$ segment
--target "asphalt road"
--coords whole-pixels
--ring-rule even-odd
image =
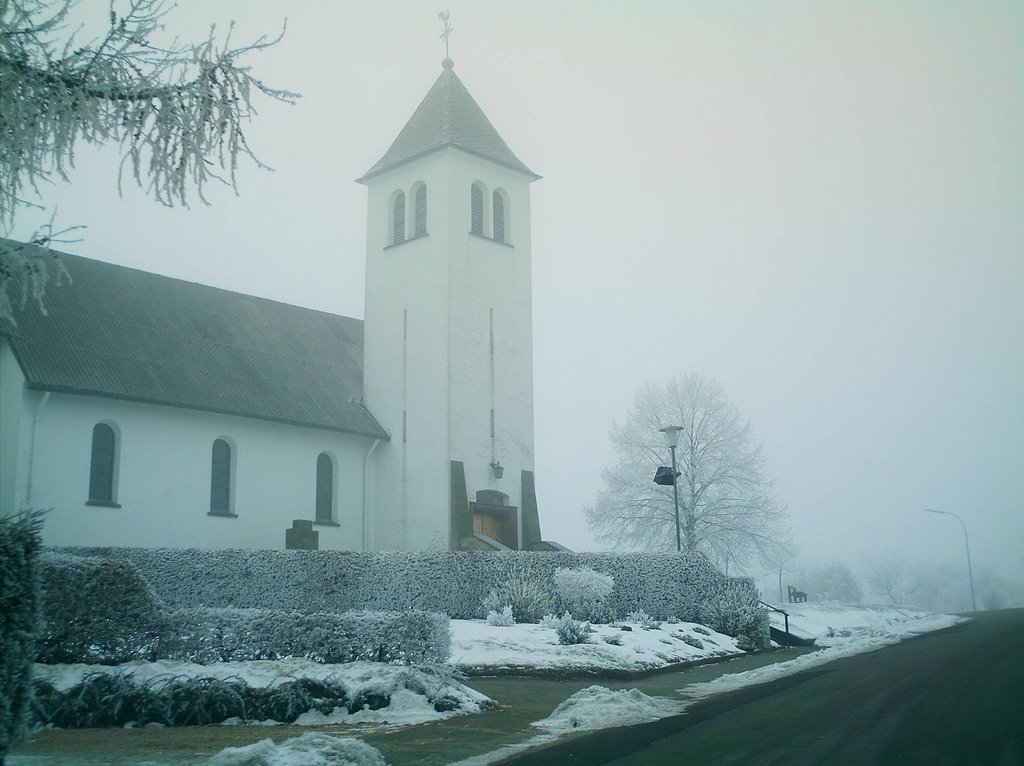
[[[563,741],[502,762],[510,764],[620,764],[717,766],[721,764],[821,764],[836,765],[887,764],[990,766],[1024,766],[1024,609],[982,613],[954,628],[927,634],[877,651],[843,659],[777,681],[712,697],[693,706],[684,714],[645,724],[608,730]]]

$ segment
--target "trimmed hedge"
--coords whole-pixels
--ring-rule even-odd
[[[445,663],[450,655],[451,641],[448,617],[442,614],[413,611],[404,613],[388,612],[307,613],[303,612],[253,609],[199,609],[177,610],[170,615],[171,631],[158,650],[161,658],[183,660],[204,664],[233,661],[270,660],[293,657],[324,663],[342,663],[363,660],[404,664]]]
[[[0,764],[9,748],[23,733],[31,688],[31,667],[35,649],[34,645],[39,625],[40,590],[38,561],[41,548],[40,533],[42,522],[42,512],[28,512],[15,515],[0,516]]]
[[[38,646],[37,662],[48,663],[118,664],[135,660],[175,659],[203,663],[296,657],[327,663],[367,660],[410,664],[446,662],[450,653],[449,619],[445,615],[414,610],[406,612],[314,612],[273,608],[245,609],[196,607],[170,610],[152,591],[133,563],[123,560],[72,555],[50,551],[42,556],[44,623]]]
[[[278,551],[115,548],[67,548],[68,553],[131,561],[161,600],[174,608],[224,607],[341,612],[366,609],[392,611],[421,610],[443,612],[455,619],[482,619],[487,615],[483,603],[490,590],[517,571],[527,571],[553,588],[554,570],[587,568],[614,577],[614,588],[605,605],[616,618],[641,608],[657,619],[698,620],[701,606],[726,587],[749,593],[751,603],[756,603],[756,590],[749,581],[724,577],[701,555],[636,553],[510,552],[412,552]]]

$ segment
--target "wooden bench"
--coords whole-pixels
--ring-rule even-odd
[[[788,586],[788,597],[789,603],[803,603],[807,602],[807,596],[806,592],[798,590],[792,586]]]

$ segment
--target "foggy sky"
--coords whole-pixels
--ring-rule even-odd
[[[452,6],[454,69],[520,160],[545,177],[532,185],[537,485],[544,536],[580,550],[594,547],[580,510],[600,489],[599,470],[614,459],[606,434],[642,383],[695,371],[718,379],[753,425],[808,563],[897,548],[914,557],[963,565],[963,537],[956,520],[923,513],[925,507],[956,511],[969,526],[974,563],[1024,578],[1024,98],[1024,4],[1006,3],[716,3],[476,2]],[[442,69],[436,3],[181,1],[167,25],[184,38],[202,38],[207,24],[238,20],[237,42],[289,26],[283,43],[249,62],[267,83],[305,94],[294,108],[264,100],[249,141],[275,174],[243,167],[240,198],[214,188],[210,208],[165,209],[131,187],[117,197],[117,152],[81,150],[73,184],[46,189],[45,203],[58,206],[58,223],[87,223],[84,241],[62,249],[116,263],[350,316],[363,316],[366,190],[355,182],[386,150]],[[15,234],[27,235],[42,217],[24,213]],[[103,22],[106,4],[88,4]]]

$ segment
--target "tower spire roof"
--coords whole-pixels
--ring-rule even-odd
[[[454,64],[449,57],[442,62],[443,70],[425,97],[383,157],[358,180],[364,182],[371,177],[445,147],[452,146],[530,176],[534,180],[540,177],[519,160],[495,129],[454,71]]]

